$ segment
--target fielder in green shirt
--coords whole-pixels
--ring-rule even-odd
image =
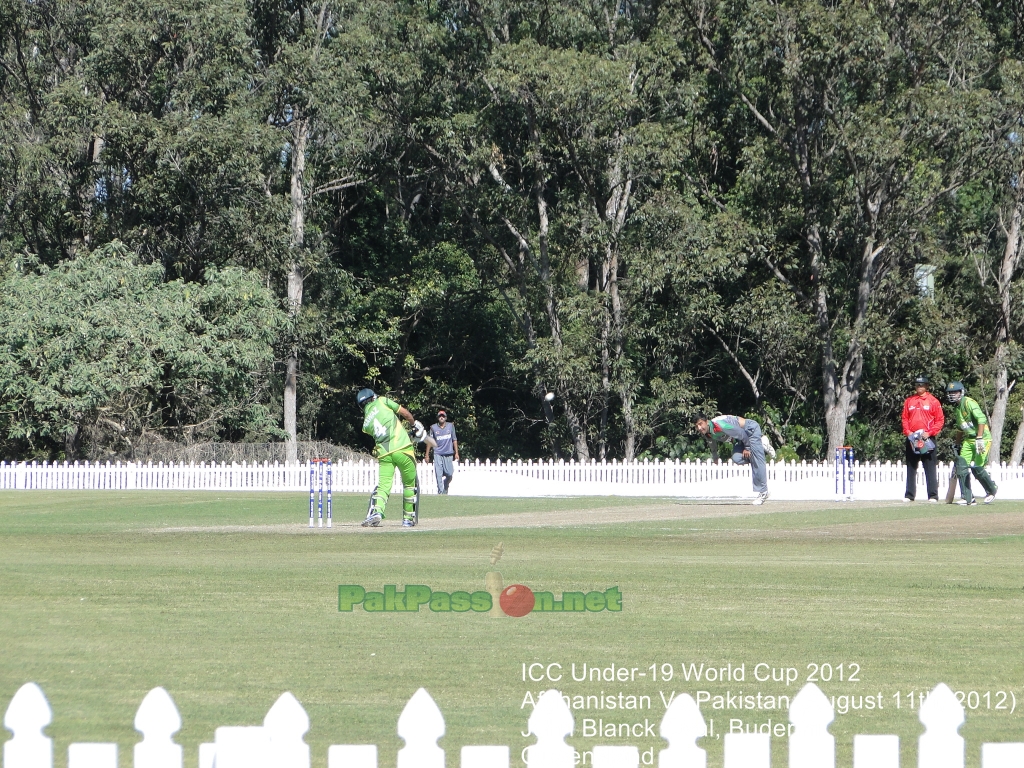
[[[399,471],[403,484],[403,527],[412,527],[417,523],[418,487],[414,447],[402,419],[415,427],[417,436],[422,439],[425,432],[424,428],[407,409],[387,397],[377,396],[371,389],[362,389],[357,396],[357,404],[364,408],[363,432],[374,438],[375,444],[373,452],[379,463],[379,483],[371,497],[366,518],[362,523],[362,527],[378,527],[385,516],[385,510],[393,482],[395,470]]]
[[[946,388],[947,401],[957,406],[952,418],[963,433],[960,453],[956,460],[956,470],[961,490],[961,504],[972,505],[977,504],[971,488],[970,473],[973,473],[985,489],[986,495],[984,503],[991,503],[995,498],[997,487],[986,470],[988,454],[991,448],[992,438],[986,415],[977,402],[966,396],[966,390],[962,382],[950,382]]]

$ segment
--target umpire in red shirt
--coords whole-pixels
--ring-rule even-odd
[[[916,479],[918,464],[923,464],[926,479],[928,502],[937,504],[938,496],[938,486],[936,468],[937,455],[935,438],[944,426],[944,416],[941,404],[929,391],[930,379],[922,374],[914,380],[915,394],[905,400],[902,415],[903,432],[906,437],[906,468],[907,474],[905,502],[913,502],[916,496]]]

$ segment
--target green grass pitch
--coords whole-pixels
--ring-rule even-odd
[[[509,744],[517,768],[529,711],[523,698],[551,687],[575,695],[650,696],[651,708],[641,710],[577,709],[573,743],[581,753],[598,743],[630,743],[654,754],[667,744],[658,738],[585,738],[583,718],[613,723],[659,722],[671,693],[795,695],[816,665],[831,665],[832,681],[818,683],[827,695],[880,699],[884,708],[839,714],[830,731],[837,737],[838,765],[849,765],[854,733],[900,734],[903,765],[915,765],[920,724],[909,699],[942,681],[972,697],[965,727],[968,765],[977,768],[982,741],[1024,741],[1024,501],[968,509],[930,505],[771,504],[758,508],[687,505],[668,500],[598,499],[503,500],[426,497],[420,530],[396,531],[393,511],[385,531],[353,528],[365,512],[365,496],[336,495],[333,531],[306,529],[307,499],[301,494],[2,492],[0,504],[0,709],[27,680],[40,683],[54,710],[55,765],[62,768],[72,741],[117,741],[122,767],[131,765],[134,713],[148,689],[162,684],[175,699],[185,724],[175,739],[185,747],[185,766],[195,768],[197,748],[220,725],[259,724],[280,692],[292,690],[309,714],[313,767],[325,768],[328,744],[379,744],[381,767],[395,764],[397,719],[408,697],[421,685],[433,695],[445,717],[448,766],[458,766],[458,749],[467,744]],[[553,592],[621,589],[622,612],[546,613],[513,618],[476,613],[378,613],[338,611],[338,585],[425,584],[438,591],[483,591],[492,548],[502,541],[505,553],[496,567],[505,582]],[[701,709],[719,737],[735,718],[747,726],[787,721],[785,710],[715,710],[705,703]],[[634,681],[573,682],[571,664],[643,670]],[[745,681],[684,681],[684,664],[745,667]],[[523,665],[561,663],[562,682],[523,682]],[[799,675],[793,683],[754,680],[757,663]],[[705,738],[709,767],[722,765],[722,740]],[[785,739],[773,739],[773,765],[786,765]],[[672,666],[673,680],[661,679],[662,664]]]

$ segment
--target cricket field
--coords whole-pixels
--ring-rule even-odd
[[[838,765],[849,766],[853,734],[899,734],[903,766],[915,766],[919,697],[943,681],[965,700],[967,765],[977,768],[982,741],[1024,741],[1024,501],[966,508],[940,504],[771,502],[763,505],[606,498],[504,499],[424,497],[417,529],[403,531],[393,509],[382,529],[363,529],[364,495],[335,495],[333,528],[310,530],[303,493],[0,492],[0,712],[23,682],[38,682],[52,706],[55,766],[65,767],[69,742],[118,742],[121,766],[130,766],[135,711],[148,689],[163,685],[180,708],[186,768],[196,768],[198,744],[211,741],[218,725],[258,725],[279,694],[291,690],[309,714],[313,767],[324,768],[329,744],[378,744],[381,768],[395,765],[398,714],[418,687],[427,688],[445,717],[447,731],[441,743],[453,768],[463,744],[510,745],[513,768],[521,768],[531,700],[552,687],[569,696],[577,727],[570,741],[583,756],[595,744],[633,744],[655,761],[666,743],[654,734],[671,696],[687,693],[697,698],[714,733],[701,741],[711,766],[722,766],[722,733],[788,723],[785,705],[809,679],[835,700]],[[484,592],[490,572],[558,600],[564,592],[621,594],[621,610],[535,611],[519,618],[478,610],[368,610],[361,604],[339,611],[339,585],[360,586],[368,593],[420,584],[440,594]],[[786,738],[773,738],[773,765],[786,765]],[[607,737],[607,725],[634,727],[631,738]],[[504,553],[494,566],[490,555],[500,542]]]

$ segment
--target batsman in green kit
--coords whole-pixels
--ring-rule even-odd
[[[952,382],[946,386],[947,401],[957,406],[952,418],[963,433],[960,454],[956,460],[956,471],[961,490],[962,504],[973,505],[977,504],[971,488],[970,473],[974,474],[986,491],[985,504],[991,503],[995,498],[997,487],[986,470],[987,460],[992,441],[991,432],[984,412],[976,401],[966,396],[966,391],[962,382]]]
[[[373,437],[375,444],[373,452],[379,463],[379,482],[371,498],[366,519],[362,523],[362,527],[378,527],[385,516],[385,511],[396,469],[400,472],[403,484],[403,527],[411,527],[416,524],[418,495],[416,462],[413,444],[401,420],[403,419],[413,425],[419,438],[426,431],[407,409],[387,397],[377,396],[371,389],[362,389],[357,396],[357,403],[364,408],[363,432]]]

